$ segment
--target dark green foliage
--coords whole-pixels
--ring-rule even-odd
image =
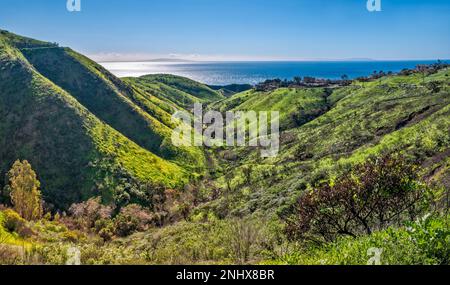
[[[130,235],[135,232],[138,228],[139,226],[139,222],[137,218],[129,215],[124,215],[120,214],[115,218],[114,223],[115,234],[120,237],[125,237]]]

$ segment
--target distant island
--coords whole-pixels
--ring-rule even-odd
[[[135,62],[162,63],[192,63],[197,61],[183,59],[175,58],[156,58],[156,59],[136,60],[102,60],[101,62],[107,63],[110,62]]]

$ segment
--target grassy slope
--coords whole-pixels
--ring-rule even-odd
[[[250,90],[236,95],[228,99],[216,102],[210,105],[210,109],[218,110],[222,112],[227,111],[280,111],[280,125],[283,130],[295,127],[295,123],[291,117],[301,109],[308,110],[326,109],[328,104],[324,88],[310,89],[281,88],[272,92],[258,92],[254,90]]]
[[[212,89],[205,85],[186,78],[173,75],[147,75],[136,78],[125,78],[124,80],[157,97],[162,100],[166,100],[182,108],[188,108],[195,103],[208,103],[223,99],[224,97],[221,93]]]
[[[99,119],[68,93],[40,74],[22,55],[20,51],[10,44],[10,38],[0,35],[0,114],[2,118],[0,125],[0,170],[2,177],[16,159],[28,159],[40,176],[45,200],[66,208],[70,203],[84,199],[101,191],[99,184],[109,183],[107,196],[111,196],[116,188],[122,183],[128,183],[121,178],[132,177],[143,182],[159,183],[168,187],[177,187],[187,182],[187,172],[175,164],[164,160],[138,145]],[[20,38],[14,38],[16,43]]]
[[[450,70],[444,70],[436,74],[427,77],[425,83],[438,80],[442,86],[440,92],[434,92],[422,84],[422,75],[386,77],[362,86],[355,85],[335,90],[327,99],[327,104],[330,110],[317,118],[299,127],[290,129],[281,134],[281,148],[279,156],[273,159],[261,160],[258,150],[245,148],[235,150],[229,149],[221,150],[217,156],[218,162],[224,168],[218,171],[217,186],[226,190],[226,181],[231,181],[232,190],[236,192],[233,203],[234,211],[249,213],[259,209],[273,211],[274,207],[281,210],[292,202],[298,194],[317,182],[340,171],[345,166],[363,160],[369,155],[386,151],[398,151],[403,152],[421,162],[425,168],[424,176],[447,186],[450,175],[449,169],[450,121],[450,89],[448,85]],[[285,121],[290,119],[291,113],[296,111],[287,90],[281,89],[268,94],[247,91],[215,104],[221,111],[247,109],[267,110],[276,109],[281,110]],[[314,95],[304,97],[290,93],[298,100],[296,104],[310,105],[314,108],[321,104],[321,100],[314,101]],[[251,180],[249,185],[242,173],[244,169],[251,168]],[[211,202],[220,209],[225,201],[219,202]],[[305,90],[297,92],[310,92],[314,94],[314,90]],[[286,96],[278,96],[279,92]]]

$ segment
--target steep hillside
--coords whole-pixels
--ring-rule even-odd
[[[166,159],[185,165],[197,164],[201,166],[201,162],[197,158],[202,154],[185,149],[174,148],[171,144],[171,131],[174,126],[170,119],[173,109],[150,95],[148,96],[136,87],[129,86],[111,74],[99,65],[85,57],[67,48],[39,48],[22,50],[24,54],[30,63],[43,75],[68,92],[90,111],[99,118],[144,148]]]
[[[46,202],[65,209],[73,202],[84,200],[95,195],[102,195],[106,201],[116,200],[116,202],[138,201],[145,196],[141,185],[159,185],[170,188],[180,187],[187,183],[190,173],[181,167],[157,155],[174,160],[180,165],[196,162],[190,169],[202,169],[202,153],[195,149],[181,150],[173,147],[167,139],[170,134],[170,128],[134,104],[127,96],[131,96],[134,90],[127,90],[127,86],[120,81],[85,58],[67,49],[58,48],[53,45],[43,46],[41,42],[36,42],[7,33],[3,31],[0,35],[0,127],[0,176],[2,177],[16,159],[28,159],[39,174]],[[155,108],[161,113],[166,111]]]

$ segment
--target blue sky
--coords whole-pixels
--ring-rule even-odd
[[[386,59],[450,59],[450,0],[381,0],[383,11],[370,13],[366,8],[366,0],[81,0],[82,12],[71,13],[66,10],[66,0],[0,0],[0,28],[23,35],[59,43],[64,46],[69,46],[98,60],[109,59],[141,59],[161,57],[174,57],[203,60],[314,59],[338,59],[361,58]]]

